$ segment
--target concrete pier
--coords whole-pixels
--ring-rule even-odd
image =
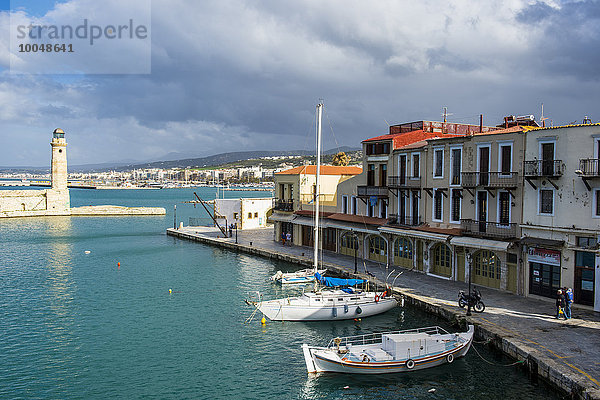
[[[463,282],[448,281],[398,267],[391,267],[358,259],[359,276],[367,278],[376,283],[383,284],[388,273],[395,269],[393,276],[403,272],[395,281],[394,290],[408,302],[426,311],[458,323],[468,322],[475,325],[477,340],[484,340],[507,355],[521,362],[522,368],[534,379],[540,378],[558,390],[574,399],[600,399],[600,315],[590,310],[574,307],[572,319],[567,321],[554,319],[555,309],[553,302],[538,298],[524,298],[510,293],[480,287],[486,307],[485,312],[467,317],[464,310],[457,306],[457,292],[468,288]],[[304,265],[312,265],[312,248],[300,246],[285,246],[273,241],[273,229],[262,229],[238,232],[238,244],[235,243],[235,231],[233,238],[224,238],[216,228],[167,229],[168,235],[256,255]],[[354,258],[324,250],[323,264],[327,269],[341,275],[354,275]]]
[[[147,215],[165,215],[166,211],[165,208],[159,207],[129,207],[106,205],[100,206],[92,206],[74,207],[70,209],[71,213],[70,216],[124,216]]]

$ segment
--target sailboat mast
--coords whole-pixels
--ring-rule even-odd
[[[318,259],[319,237],[319,228],[320,192],[320,169],[321,147],[321,124],[323,104],[320,102],[317,106],[317,120],[316,125],[317,137],[316,170],[315,200],[314,225],[314,267],[316,273],[318,269]]]

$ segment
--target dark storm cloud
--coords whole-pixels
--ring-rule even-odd
[[[385,133],[388,124],[423,119],[439,120],[442,107],[448,105],[453,121],[477,123],[479,114],[483,112],[486,124],[499,123],[504,115],[536,113],[542,101],[555,122],[578,120],[583,109],[594,118],[593,109],[599,100],[596,79],[597,52],[585,49],[598,49],[598,2],[568,3],[557,6],[550,2],[531,4],[521,1],[476,2],[425,0],[421,2],[306,1],[301,3],[272,1],[258,3],[172,0],[152,2],[152,73],[148,75],[92,75],[76,78],[35,76],[25,78],[0,75],[0,120],[24,131],[49,132],[58,125],[69,132],[71,162],[103,162],[122,158],[148,160],[170,152],[193,152],[204,155],[227,151],[262,149],[312,149],[314,145],[314,106],[320,97],[326,103],[325,148],[340,145],[360,146],[360,140]],[[14,142],[0,154],[7,159],[33,144]],[[93,0],[72,0],[82,7]],[[45,154],[45,139],[40,154]],[[108,8],[105,13],[119,12]]]
[[[558,7],[552,7],[546,4],[538,2],[527,7],[519,13],[518,19],[533,29],[541,29],[543,38],[530,61],[537,68],[556,74],[572,76],[581,80],[591,80],[598,81],[600,77],[600,71],[598,67],[600,60],[600,1],[583,1],[581,2],[564,2]]]

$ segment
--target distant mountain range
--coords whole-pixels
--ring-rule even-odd
[[[107,163],[76,165],[69,165],[68,170],[74,172],[103,171],[111,170],[124,171],[133,169],[156,168],[161,168],[166,169],[173,168],[210,167],[253,159],[258,159],[263,157],[292,156],[314,156],[314,152],[305,150],[295,150],[293,151],[253,151],[233,152],[223,153],[205,157],[197,158],[188,158],[176,160],[160,161],[141,163]],[[0,166],[0,171],[19,172],[31,172],[40,173],[45,171],[49,171],[49,167],[4,167]],[[361,150],[358,148],[354,148],[347,146],[343,146],[338,148],[328,150],[322,153],[325,155],[334,154],[338,152],[351,152]]]

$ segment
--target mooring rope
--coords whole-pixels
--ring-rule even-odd
[[[474,345],[472,347],[480,358],[485,362],[491,365],[495,366],[508,367],[513,366],[517,364],[523,363],[525,361],[517,361],[513,363],[509,364],[499,364],[493,363],[485,359],[479,352]]]

